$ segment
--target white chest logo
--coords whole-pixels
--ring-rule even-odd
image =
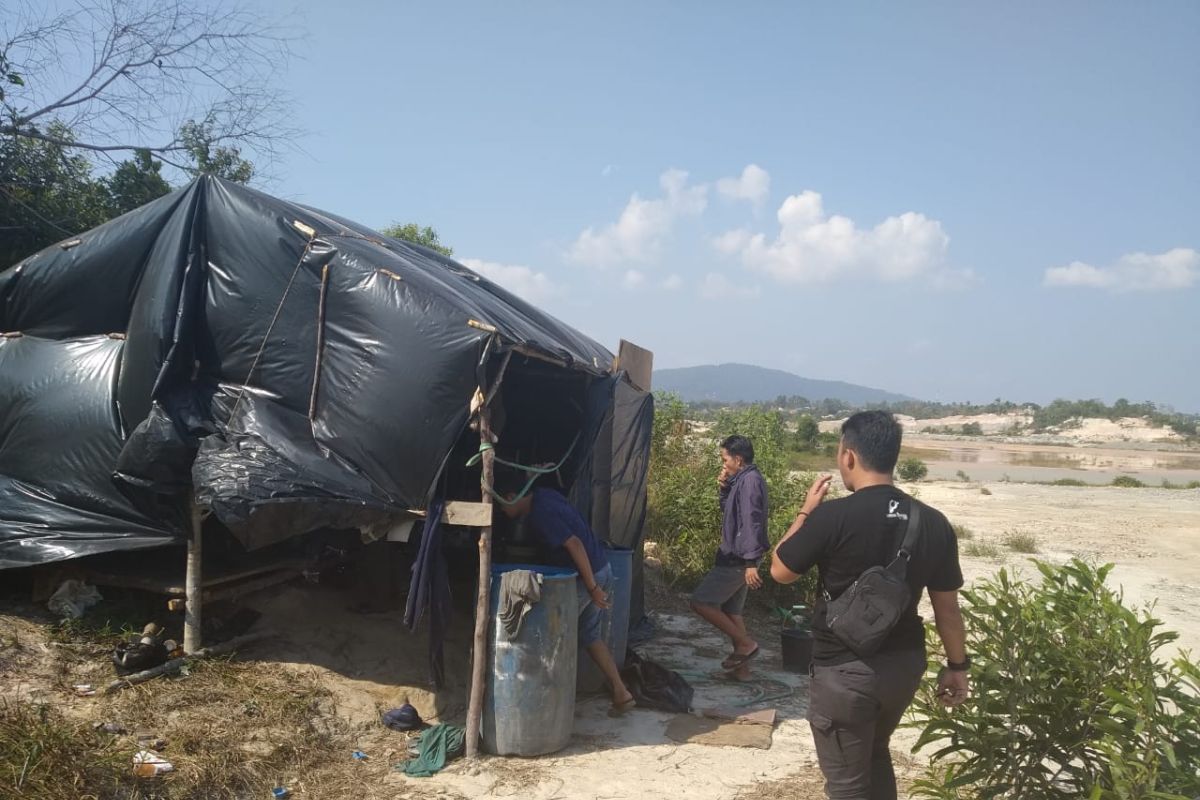
[[[901,519],[908,520],[908,514],[898,513],[899,501],[891,500],[888,505],[887,519]]]

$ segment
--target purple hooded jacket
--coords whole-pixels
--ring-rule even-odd
[[[722,541],[715,560],[718,565],[733,566],[755,566],[770,548],[767,532],[768,509],[767,488],[763,476],[755,465],[749,464],[732,477],[718,495],[722,514]]]

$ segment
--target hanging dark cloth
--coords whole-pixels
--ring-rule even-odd
[[[410,631],[415,632],[424,614],[429,611],[429,659],[430,681],[435,689],[442,688],[445,680],[444,657],[443,651],[445,638],[450,622],[452,601],[447,566],[442,547],[440,524],[444,502],[439,499],[429,505],[416,560],[413,566],[413,573],[403,621]]]

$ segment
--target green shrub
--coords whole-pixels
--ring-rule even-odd
[[[1187,483],[1185,487],[1187,489],[1200,489],[1200,481],[1195,480]]]
[[[900,462],[897,467],[897,474],[901,480],[908,481],[918,481],[926,477],[928,473],[928,469],[925,463],[921,460],[917,458],[909,458]]]
[[[1120,475],[1113,479],[1111,486],[1115,487],[1130,488],[1145,488],[1146,484],[1132,476],[1124,475]]]
[[[984,432],[979,422],[970,422],[962,425],[961,430],[961,434],[969,436],[982,436]]]
[[[1015,552],[1029,554],[1034,554],[1039,551],[1036,537],[1032,534],[1015,531],[1007,532],[1002,542],[1006,547]]]
[[[1051,485],[1057,486],[1080,487],[1084,487],[1089,485],[1080,480],[1072,478],[1062,478],[1051,482]]]
[[[721,538],[721,520],[718,499],[717,478],[720,468],[719,441],[734,432],[752,439],[756,463],[767,485],[769,508],[768,533],[773,542],[783,535],[799,510],[815,473],[795,475],[790,466],[789,441],[792,437],[780,412],[753,407],[719,411],[710,433],[700,435],[689,432],[686,405],[674,395],[658,395],[656,402],[648,483],[647,536],[659,544],[665,573],[670,581],[691,586],[710,569]],[[815,571],[789,588],[767,581],[766,601],[784,607],[815,600]]]
[[[943,800],[1057,800],[1061,799],[1130,800],[1148,798],[1183,800],[1200,795],[1200,669],[1186,653],[1168,662],[1156,656],[1162,647],[1177,639],[1146,612],[1136,613],[1123,605],[1121,595],[1105,583],[1113,565],[1097,567],[1076,559],[1061,567],[1035,562],[1044,579],[1039,583],[1012,579],[1005,570],[963,592],[963,612],[973,661],[971,698],[952,712],[938,703],[932,682],[923,687],[913,705],[911,725],[922,730],[913,751],[932,745],[929,772],[913,785],[913,796]]]
[[[974,539],[974,532],[969,528],[967,526],[955,523],[957,524],[952,524],[952,528],[957,538],[960,542]]]
[[[993,492],[985,486],[981,486],[980,489],[980,495],[991,496]]]
[[[960,469],[956,473],[956,477],[960,480],[964,482],[970,482],[970,477],[965,471]]]

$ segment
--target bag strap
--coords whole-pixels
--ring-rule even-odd
[[[920,529],[920,502],[914,498],[910,498],[910,505],[905,536],[894,560],[888,566],[889,571],[898,564],[900,568],[898,572],[900,577],[906,577],[907,566],[911,558],[911,554],[919,537]]]

